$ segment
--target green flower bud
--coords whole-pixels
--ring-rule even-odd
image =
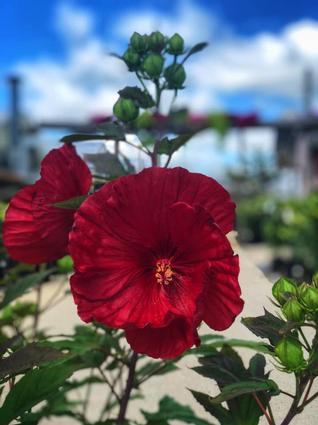
[[[298,371],[304,368],[306,364],[304,359],[302,347],[298,340],[290,337],[285,337],[279,341],[275,348],[275,353],[278,358],[283,366],[285,367],[287,371],[292,372]]]
[[[139,116],[136,122],[136,124],[137,128],[142,129],[148,129],[152,127],[154,123],[153,115],[146,111]]]
[[[183,53],[184,47],[184,41],[182,37],[178,34],[176,32],[168,41],[168,52],[171,54],[175,55],[179,55]]]
[[[312,278],[312,282],[314,287],[318,288],[318,271],[316,272],[315,272]]]
[[[303,321],[305,314],[305,313],[301,305],[297,300],[296,298],[289,298],[285,303],[282,308],[282,311],[286,318],[291,321],[295,322],[299,322]]]
[[[137,118],[139,113],[139,109],[138,107],[133,100],[120,97],[119,98],[113,108],[113,112],[116,117],[120,120],[124,122],[132,121],[133,120]]]
[[[64,273],[69,273],[73,271],[73,262],[72,258],[68,255],[67,255],[57,260],[57,264],[59,272]]]
[[[168,84],[168,89],[181,89],[186,78],[186,74],[183,66],[179,64],[173,64],[165,69],[164,74],[166,80]]]
[[[148,39],[146,35],[143,36],[136,32],[134,32],[130,39],[130,44],[134,51],[135,50],[137,52],[141,52],[141,53],[146,51],[148,46]]]
[[[292,281],[286,278],[280,278],[279,280],[275,282],[272,288],[272,294],[277,301],[282,305],[287,301],[288,295],[296,295],[297,291],[297,287],[295,283]]]
[[[137,70],[140,64],[140,59],[139,54],[134,51],[133,49],[129,48],[128,48],[125,53],[124,52],[123,58],[125,62],[128,67],[129,71],[133,71]]]
[[[158,54],[149,54],[145,59],[143,63],[143,68],[147,75],[151,78],[158,78],[162,72],[164,61],[163,57]]]
[[[299,287],[298,294],[299,300],[305,310],[313,312],[318,310],[318,289],[305,283],[304,283]]]
[[[149,38],[149,46],[152,51],[160,53],[162,51],[166,44],[166,40],[164,36],[161,32],[157,31],[152,33],[151,34]]]

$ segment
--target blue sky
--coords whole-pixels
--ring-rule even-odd
[[[86,119],[91,115],[109,111],[116,96],[116,91],[130,79],[122,68],[104,55],[103,51],[121,50],[133,29],[149,31],[157,28],[173,33],[175,29],[186,32],[186,38],[190,43],[207,39],[210,43],[209,49],[190,63],[188,89],[179,102],[187,103],[191,98],[191,104],[196,112],[218,109],[244,113],[257,111],[266,119],[276,118],[283,114],[301,110],[301,83],[302,69],[318,64],[318,3],[313,0],[294,1],[288,2],[281,0],[259,0],[253,4],[250,0],[169,0],[155,1],[100,0],[56,1],[6,0],[1,7],[0,37],[4,42],[0,59],[1,78],[0,93],[0,111],[4,113],[7,101],[4,77],[13,70],[24,76],[23,106],[26,112],[35,119],[62,119],[64,115],[71,118]]]

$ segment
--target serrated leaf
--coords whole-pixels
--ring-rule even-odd
[[[97,129],[103,132],[105,136],[104,138],[107,139],[114,140],[118,141],[125,140],[125,133],[124,128],[117,123],[115,122],[107,122],[97,125]]]
[[[158,411],[154,413],[150,413],[143,410],[141,411],[147,421],[147,425],[158,425],[169,424],[173,420],[179,420],[185,423],[196,425],[212,425],[211,423],[201,419],[196,416],[190,407],[180,404],[170,397],[166,396],[159,401],[159,407]]]
[[[93,134],[73,134],[62,137],[60,140],[61,143],[69,143],[85,141],[96,140],[106,140],[106,139],[105,135]]]
[[[7,396],[0,410],[0,425],[8,425],[13,420],[29,410],[40,402],[44,400],[57,390],[61,386],[65,383],[66,379],[68,379],[76,369],[76,367],[69,365],[59,365],[57,366],[40,369],[32,370],[26,374],[16,383]]]
[[[191,390],[190,390],[192,394],[196,400],[203,408],[220,422],[220,424],[225,425],[233,425],[233,419],[230,411],[220,405],[213,404],[211,401],[211,397],[208,395],[197,391]]]
[[[276,345],[282,337],[281,330],[284,326],[286,322],[273,315],[264,309],[265,313],[263,316],[242,318],[241,320],[244,325],[252,332],[257,336],[268,339],[272,345]]]
[[[199,371],[206,374],[204,376],[212,378],[216,380],[219,386],[223,386],[227,384],[236,382],[237,381],[249,379],[249,375],[244,366],[243,362],[238,353],[229,346],[224,345],[220,351],[215,351],[214,354],[199,359],[202,369]]]
[[[63,357],[63,354],[59,351],[53,348],[49,347],[43,347],[34,343],[32,343],[14,352],[10,356],[3,358],[5,359],[0,360],[0,378],[15,375],[23,371],[34,367],[39,366],[47,362]]]
[[[150,108],[156,105],[152,97],[146,92],[142,90],[138,87],[137,86],[131,87],[132,86],[128,86],[123,89],[119,91],[118,92],[118,93],[121,97],[134,100],[138,105],[140,107],[144,109]]]
[[[193,370],[202,376],[206,377],[207,378],[213,379],[219,383],[221,385],[223,385],[235,382],[238,379],[237,376],[230,371],[218,364],[208,364],[204,365],[195,367],[191,369]]]
[[[55,269],[51,269],[46,271],[30,274],[18,280],[14,283],[10,283],[6,289],[3,301],[0,304],[0,310],[6,306],[17,298],[21,296],[25,293],[32,287],[44,281]]]
[[[201,42],[199,43],[198,43],[192,47],[183,59],[182,62],[183,63],[191,56],[205,49],[208,45],[208,43],[206,42]]]
[[[277,385],[274,381],[270,380],[254,380],[250,380],[242,381],[232,384],[227,385],[223,387],[221,392],[218,396],[211,398],[211,403],[218,404],[246,394],[251,394],[255,392],[262,392],[266,391],[273,395],[279,395],[280,391]]]

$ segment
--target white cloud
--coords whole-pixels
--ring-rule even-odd
[[[115,33],[126,41],[135,30],[141,34],[150,33],[158,30],[165,34],[170,36],[177,32],[181,34],[190,45],[210,38],[211,34],[219,30],[225,31],[224,25],[221,26],[216,16],[210,14],[205,10],[197,6],[194,1],[184,0],[179,0],[176,4],[176,10],[174,14],[170,16],[154,10],[136,11],[125,14],[116,22],[115,29]]]
[[[296,22],[283,29],[280,34],[260,33],[246,39],[234,33],[227,25],[205,9],[199,7],[194,1],[180,0],[177,4],[173,15],[164,15],[151,9],[123,14],[114,20],[112,29],[114,36],[110,41],[114,43],[121,38],[126,42],[132,32],[136,30],[142,33],[159,29],[166,34],[181,33],[189,45],[206,39],[211,43],[208,49],[198,55],[187,64],[187,89],[180,93],[179,104],[187,104],[193,111],[202,112],[215,108],[222,109],[222,95],[241,92],[245,90],[256,92],[259,96],[280,95],[292,99],[300,99],[301,95],[302,73],[305,67],[311,66],[315,71],[315,77],[318,78],[316,63],[318,62],[318,22],[307,20]],[[79,9],[70,3],[60,3],[57,9],[58,24],[56,28],[64,39],[68,50],[65,59],[61,62],[45,59],[34,60],[18,64],[17,69],[25,78],[25,107],[29,115],[38,120],[64,120],[71,119],[79,121],[87,120],[96,115],[110,113],[113,104],[117,97],[117,91],[125,85],[136,83],[120,61],[107,55],[107,51],[113,50],[110,44],[96,35],[94,15],[86,10]]]
[[[72,41],[80,40],[87,36],[91,34],[94,26],[94,18],[92,14],[86,10],[75,8],[66,3],[60,3],[56,10],[56,14],[55,18],[56,26],[57,31],[61,34],[66,38]]]

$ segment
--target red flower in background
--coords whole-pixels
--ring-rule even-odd
[[[221,330],[229,327],[243,306],[238,281],[238,258],[234,255],[225,233],[233,228],[235,206],[226,190],[213,179],[178,168],[173,169],[149,168],[136,175],[125,176],[105,186],[87,199],[81,206],[76,214],[74,227],[70,235],[69,249],[74,261],[75,273],[71,279],[71,287],[80,317],[87,322],[95,320],[111,327],[125,329],[128,341],[134,350],[158,358],[173,358],[192,346],[199,343],[197,328],[202,320],[214,329]]]
[[[62,148],[51,150],[41,163],[41,177],[37,182],[20,190],[11,200],[5,218],[3,229],[4,244],[12,258],[19,261],[34,264],[56,260],[67,253],[68,235],[73,223],[75,210],[58,208],[52,204],[78,196],[87,194],[91,184],[91,174],[87,166],[81,158],[77,155],[74,146],[64,144]]]

